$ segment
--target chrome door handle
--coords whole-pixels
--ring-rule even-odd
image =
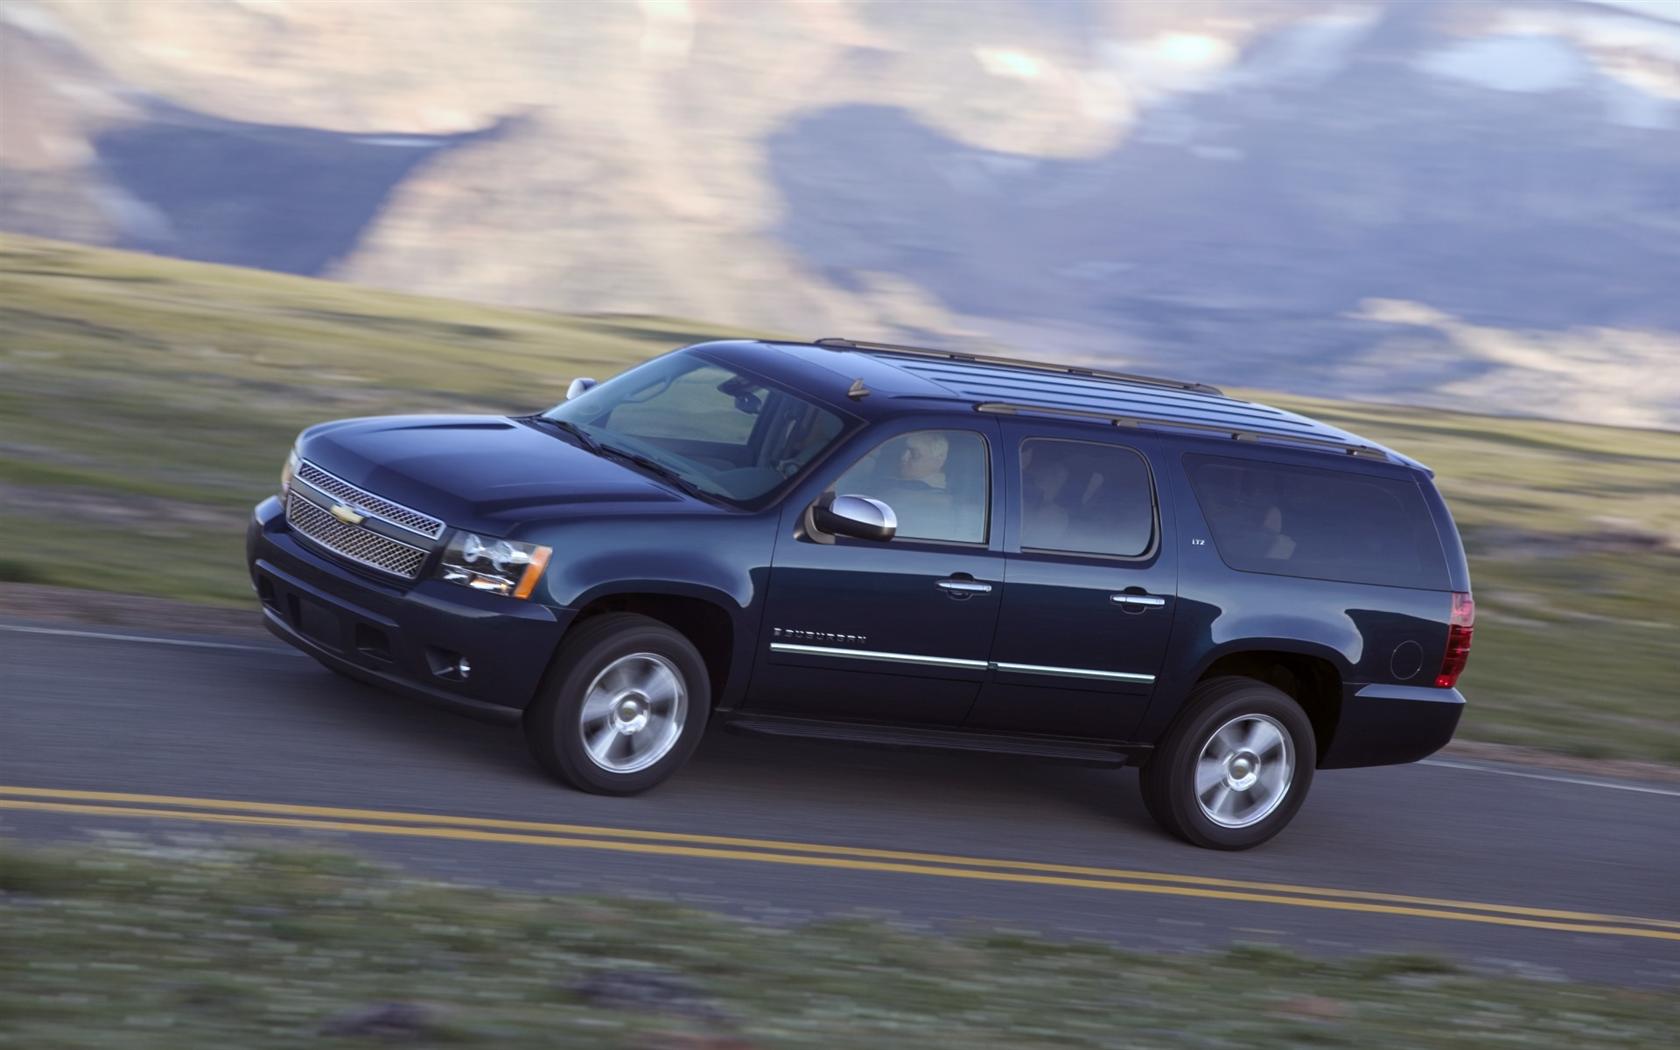
[[[1132,609],[1155,608],[1164,606],[1166,602],[1164,598],[1155,596],[1127,593],[1117,593],[1111,595],[1111,602]]]
[[[977,594],[990,593],[994,587],[990,583],[966,579],[943,579],[936,582],[936,586],[949,592],[964,594]]]

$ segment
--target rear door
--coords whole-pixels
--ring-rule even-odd
[[[1177,571],[1171,543],[1162,541],[1171,524],[1143,449],[1096,427],[1032,426],[1010,421],[1004,425],[1005,464],[1012,494],[1005,525],[1007,564],[997,633],[992,650],[993,672],[966,724],[969,728],[1120,740],[1130,739],[1148,704],[1167,648],[1176,598]]]
[[[995,420],[970,418],[948,425],[901,426],[868,435],[787,506],[774,557],[747,709],[761,712],[819,719],[952,727],[962,724],[985,679],[1001,598],[1004,564],[996,510],[1001,507],[999,429]],[[899,537],[883,543],[814,533],[804,510],[823,491],[881,499],[896,510]]]

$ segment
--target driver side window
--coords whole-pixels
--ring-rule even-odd
[[[861,458],[835,482],[835,494],[864,496],[887,502],[898,519],[897,538],[978,544],[987,542],[990,467],[987,444],[979,433],[960,430],[919,430],[889,438]]]

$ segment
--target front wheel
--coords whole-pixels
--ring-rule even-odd
[[[1147,810],[1166,830],[1200,847],[1230,850],[1247,849],[1269,840],[1286,826],[1303,803],[1315,772],[1316,742],[1311,722],[1298,704],[1286,694],[1254,679],[1223,676],[1203,683],[1194,690],[1184,712],[1141,771],[1140,782]]]
[[[648,790],[673,774],[693,754],[710,713],[710,684],[703,658],[687,637],[657,620],[634,614],[608,614],[583,623],[564,640],[550,676],[524,717],[525,734],[533,755],[548,772],[577,789],[599,794],[626,795]]]

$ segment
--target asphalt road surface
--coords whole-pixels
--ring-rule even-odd
[[[981,923],[1166,951],[1262,941],[1322,956],[1385,950],[1441,953],[1478,968],[1647,986],[1680,983],[1680,789],[1510,766],[1446,763],[1323,773],[1293,825],[1269,845],[1238,855],[1197,850],[1159,834],[1136,799],[1136,774],[977,756],[945,756],[712,734],[691,764],[658,791],[626,800],[580,794],[548,781],[529,758],[515,728],[482,724],[343,680],[282,646],[0,624],[0,838],[77,840],[112,831],[175,841],[183,836],[288,837],[355,849],[437,877],[531,889],[651,895],[778,922],[864,912],[949,930]]]

